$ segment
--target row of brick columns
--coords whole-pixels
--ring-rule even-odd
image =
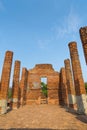
[[[75,42],[71,42],[68,44],[69,48],[71,61],[72,67],[72,71],[71,69],[70,60],[68,59],[64,60],[65,68],[61,68],[60,73],[60,86],[61,90],[60,88],[61,92],[60,90],[61,96],[61,104],[65,106],[67,106],[74,109],[75,111],[77,108],[77,112],[80,114],[82,114],[86,113],[87,115],[87,109],[86,94],[85,86],[83,78],[82,73],[79,57],[77,47],[77,43]],[[72,76],[72,72],[73,70],[73,74]]]
[[[27,82],[28,72],[26,68],[24,68],[22,69],[22,73],[21,82],[20,79],[20,63],[21,65],[20,61],[15,61],[14,68],[13,80],[12,89],[12,102],[11,107],[12,109],[16,109],[21,105],[23,106],[25,104],[26,96],[26,92]],[[7,51],[5,55],[5,56],[2,72],[0,86],[0,114],[3,114],[7,112],[7,108],[8,92],[10,80],[11,71],[12,63],[13,56],[13,52],[9,51]]]

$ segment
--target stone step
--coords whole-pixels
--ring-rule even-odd
[[[47,100],[45,99],[41,99],[41,104],[47,104]]]

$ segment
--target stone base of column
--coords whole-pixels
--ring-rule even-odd
[[[19,103],[17,98],[13,98],[12,103],[12,109],[18,109],[19,107]]]
[[[69,108],[74,110],[77,111],[77,104],[69,104]]]
[[[0,101],[0,115],[5,114],[7,111],[7,100],[3,99],[1,100]]]
[[[76,109],[77,105],[76,104],[76,96],[71,94],[68,94],[69,106],[71,108]]]
[[[87,103],[86,94],[83,94],[79,96],[76,96],[77,106],[77,113],[80,114],[87,114]]]
[[[21,107],[25,105],[26,105],[26,101],[25,100],[24,101],[22,97],[20,100],[20,105]]]

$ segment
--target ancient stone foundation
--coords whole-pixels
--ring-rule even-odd
[[[69,107],[74,108],[76,108],[76,102],[75,89],[74,87],[72,74],[70,65],[70,61],[71,60],[67,59],[65,60],[64,61],[65,65],[66,79],[67,86],[68,96],[69,103]]]
[[[75,87],[76,95],[76,99],[77,103],[78,113],[84,114],[82,113],[87,113],[87,106],[86,97],[86,93],[83,79],[81,67],[80,63],[79,58],[77,47],[77,43],[76,42],[73,42],[69,43],[69,45],[70,55],[72,63],[72,67],[74,79]]]
[[[12,109],[17,109],[19,106],[19,97],[20,93],[18,92],[20,92],[19,88],[19,84],[20,70],[20,61],[15,61],[14,70],[13,80],[12,93]]]
[[[5,55],[5,57],[2,71],[1,80],[1,85],[0,98],[0,114],[3,114],[7,112],[7,99],[9,84],[10,78],[11,68],[12,64],[13,52],[9,51],[7,51]]]
[[[80,37],[81,39],[84,52],[85,60],[87,65],[87,26],[85,27],[82,28],[82,26],[79,31],[80,33]]]

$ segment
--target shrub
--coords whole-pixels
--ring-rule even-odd
[[[41,86],[43,94],[47,97],[48,97],[47,86],[48,85],[43,82],[41,82]]]

